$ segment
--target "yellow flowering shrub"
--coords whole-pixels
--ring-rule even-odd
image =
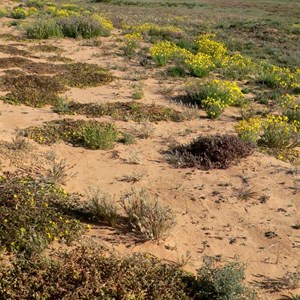
[[[210,118],[217,118],[223,111],[227,107],[240,102],[243,97],[243,95],[240,89],[236,83],[227,81],[216,80],[212,80],[207,82],[194,81],[187,83],[186,88],[186,92],[189,97],[194,101],[200,104],[200,106],[204,108]]]
[[[54,14],[55,17],[68,17],[74,15],[79,15],[78,13],[64,9],[59,9],[61,10],[56,10]]]
[[[85,230],[78,220],[64,213],[63,204],[66,208],[70,201],[70,196],[65,192],[63,188],[57,186],[44,180],[37,180],[27,176],[19,177],[13,174],[0,177],[0,191],[1,195],[0,204],[0,251],[3,250],[10,252],[18,252],[30,256],[46,248],[48,244],[56,240],[63,241],[71,241],[82,233]]]
[[[223,99],[217,99],[209,97],[208,97],[202,101],[201,104],[205,110],[209,118],[214,119],[218,118],[227,106],[222,100]]]
[[[29,17],[30,16],[38,14],[38,12],[39,12],[37,8],[34,7],[30,7],[27,12],[28,12]]]
[[[93,16],[92,14],[92,18],[97,21],[101,24],[103,28],[109,32],[114,29],[112,22],[107,18],[103,16],[98,14],[94,14]]]
[[[235,127],[235,129],[238,134],[242,140],[246,141],[250,141],[256,143],[260,137],[262,130],[262,119],[260,118],[251,118],[249,119],[240,121]]]
[[[300,34],[300,24],[298,23],[294,23],[296,24],[292,24],[290,27],[290,29],[291,33],[296,34]]]
[[[7,15],[8,13],[7,9],[3,8],[4,9],[0,9],[0,17],[3,17]]]
[[[222,64],[223,57],[227,54],[227,49],[224,44],[219,42],[215,40],[216,36],[217,35],[211,34],[203,34],[198,37],[195,41],[198,51],[211,56],[215,64],[219,65],[218,66]]]
[[[150,53],[155,62],[160,66],[165,66],[168,62],[176,60],[183,61],[192,54],[187,50],[179,47],[173,43],[168,41],[162,41],[157,43],[150,49]]]
[[[293,71],[288,68],[282,68],[277,66],[271,65],[262,65],[260,68],[259,72],[257,73],[256,78],[257,82],[268,86],[271,87],[286,89],[296,90],[300,90],[300,69]]]
[[[260,145],[270,148],[277,149],[292,148],[300,145],[300,135],[299,137],[300,122],[296,121],[290,122],[287,116],[281,116],[267,115],[265,119],[257,118],[251,118],[247,120],[240,121],[239,124],[235,126],[236,131],[241,138],[248,141],[256,142]]]
[[[224,80],[212,80],[207,82],[195,81],[186,84],[186,90],[189,97],[196,101],[200,103],[208,97],[221,100],[228,106],[235,104],[240,101],[244,97],[240,89],[236,83]]]
[[[127,56],[131,56],[138,47],[139,42],[143,40],[143,37],[141,33],[137,32],[133,33],[129,33],[125,35],[124,35],[123,39],[125,44],[123,48],[124,54]]]
[[[293,96],[289,94],[286,94],[281,97],[280,102],[281,107],[283,115],[287,117],[288,117],[289,121],[300,121],[300,99]]]
[[[23,8],[21,7],[16,7],[18,8],[14,8],[11,13],[11,17],[15,19],[24,19],[28,16],[28,12]]]
[[[240,80],[245,78],[255,67],[255,65],[251,59],[244,56],[238,53],[232,56],[225,56],[221,63],[222,65],[221,70],[220,70],[222,74],[231,79],[238,79]]]
[[[174,26],[161,26],[156,24],[150,23],[139,24],[141,25],[131,26],[125,26],[124,29],[128,30],[131,32],[136,32],[141,33],[145,38],[147,35],[152,36],[160,36],[163,38],[171,37],[176,38],[183,36],[184,32],[182,29]]]
[[[299,132],[299,122],[289,122],[288,117],[284,116],[267,115],[267,117],[264,123],[263,129],[264,131],[261,137],[261,143],[266,146],[270,148],[277,148],[281,149],[287,147],[294,147],[300,145]]]
[[[198,77],[203,77],[207,75],[212,70],[216,67],[213,61],[211,56],[203,53],[198,53],[195,55],[191,54],[187,56],[186,61],[185,59],[185,64],[191,75]]]

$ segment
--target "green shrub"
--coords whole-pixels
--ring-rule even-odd
[[[26,0],[24,1],[26,6],[29,7],[41,8],[45,6],[46,3],[44,1],[38,0]]]
[[[74,16],[69,16],[57,18],[37,20],[33,23],[27,26],[26,30],[26,34],[28,38],[35,39],[47,39],[53,37],[87,38],[91,38],[99,36],[109,36],[111,28],[108,20],[100,17],[82,16],[72,15]]]
[[[91,17],[87,16],[73,16],[61,18],[57,20],[57,25],[61,28],[62,32],[65,37],[76,38],[80,37],[83,38],[91,38],[99,36],[104,36],[109,34],[109,31],[97,20]]]
[[[207,258],[204,260],[204,264],[198,271],[198,277],[197,279],[199,286],[200,291],[197,294],[196,299],[207,300],[252,300],[256,299],[256,294],[245,286],[243,282],[245,278],[244,270],[244,266],[243,266],[237,262],[231,262],[227,263],[221,267],[216,267],[215,262],[213,258]]]
[[[46,39],[54,37],[58,38],[63,37],[63,34],[61,28],[54,19],[42,19],[36,21],[28,26],[27,25],[26,32],[26,36],[31,39]]]
[[[111,124],[107,124],[105,125],[95,122],[91,122],[89,123],[85,123],[82,127],[80,135],[81,135],[82,142],[83,146],[93,150],[100,149],[104,150],[105,149],[109,149],[113,148],[115,142],[117,141],[118,137],[118,132],[115,127],[115,126]]]
[[[95,121],[74,120],[68,119],[63,119],[43,123],[43,126],[37,127],[33,126],[26,129],[22,130],[22,134],[32,139],[41,144],[49,145],[61,141],[65,141],[66,143],[70,143],[75,146],[85,147],[89,149],[111,149],[116,141],[120,141],[118,136],[122,134],[117,130],[113,124],[106,123],[102,123]]]

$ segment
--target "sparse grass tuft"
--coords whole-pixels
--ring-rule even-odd
[[[253,187],[251,187],[245,184],[243,184],[241,188],[238,189],[237,194],[237,198],[240,200],[248,200],[256,196],[256,192],[254,191]]]
[[[154,240],[158,241],[165,238],[169,233],[169,232],[175,224],[175,217],[172,211],[169,207],[160,205],[157,199],[153,199],[148,192],[144,189],[137,190],[133,188],[130,192],[126,193],[121,199],[121,204],[126,213],[128,217],[133,230],[141,234],[145,239]]]
[[[119,219],[118,210],[116,205],[111,196],[105,193],[99,189],[95,189],[97,190],[93,190],[89,191],[88,196],[88,210],[91,214],[92,215],[94,220],[98,222],[104,222],[109,224],[107,225],[113,226],[117,224]]]

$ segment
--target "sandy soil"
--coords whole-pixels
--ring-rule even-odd
[[[94,226],[87,235],[95,240],[106,244],[123,253],[145,251],[172,262],[184,264],[185,269],[193,271],[201,265],[203,256],[207,255],[214,256],[218,255],[230,260],[236,257],[246,264],[247,281],[263,281],[263,276],[274,279],[283,277],[288,272],[295,272],[300,260],[300,231],[293,229],[292,225],[299,224],[300,211],[299,182],[297,191],[294,186],[300,178],[298,174],[292,172],[293,167],[272,157],[257,152],[237,165],[225,170],[215,170],[205,171],[189,169],[174,169],[166,162],[163,152],[174,142],[187,142],[201,134],[226,133],[234,133],[233,126],[237,112],[230,108],[218,121],[207,120],[201,111],[199,119],[179,123],[165,122],[148,124],[153,131],[149,139],[138,140],[134,145],[118,145],[111,151],[95,151],[77,148],[62,143],[51,146],[42,146],[30,141],[34,149],[21,158],[19,153],[9,153],[1,148],[0,155],[2,170],[13,170],[19,167],[39,168],[40,159],[48,152],[53,151],[61,158],[66,158],[68,165],[75,165],[71,172],[77,174],[67,180],[66,191],[83,193],[90,187],[98,187],[117,198],[133,187],[143,187],[159,197],[161,203],[170,205],[176,214],[176,225],[167,239],[161,243],[147,242],[140,243],[132,234],[126,233],[103,226]],[[117,79],[110,84],[100,87],[83,89],[73,88],[66,92],[67,97],[85,103],[91,102],[130,101],[134,76],[140,72],[145,79],[139,80],[144,84],[145,98],[139,101],[178,107],[158,92],[162,86],[174,85],[176,90],[181,81],[166,82],[155,76],[156,70],[146,70],[135,62],[119,56],[116,44],[117,31],[113,36],[101,39],[101,45],[96,47],[84,46],[84,41],[76,40],[52,40],[40,43],[52,44],[63,49],[62,56],[70,58],[76,61],[94,63],[109,68]],[[14,106],[0,102],[0,127],[1,141],[10,141],[15,134],[16,129],[41,124],[46,121],[64,118],[51,111],[50,107],[38,109],[24,106]],[[248,182],[255,192],[252,198],[247,200],[239,200],[236,195],[244,182]],[[100,120],[111,120],[119,129],[130,131],[143,125],[132,122],[124,122],[105,117]],[[278,299],[289,290],[271,293],[261,291],[262,299]],[[122,182],[123,175],[141,174],[141,179],[135,183]],[[46,62],[47,57],[54,54],[34,53],[34,61]],[[25,49],[40,42],[27,43],[20,41],[17,48]],[[1,26],[0,33],[14,33],[13,29]],[[17,44],[1,37],[0,44]],[[270,238],[265,236],[265,232],[275,232],[274,237]],[[0,57],[8,57],[9,54],[0,53]],[[72,118],[84,118],[78,116]]]

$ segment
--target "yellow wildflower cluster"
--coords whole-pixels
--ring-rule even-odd
[[[292,24],[290,27],[291,32],[294,34],[300,34],[300,23],[294,23],[296,24]]]
[[[283,115],[287,117],[288,117],[289,121],[299,121],[300,123],[300,99],[288,94],[282,96],[280,102],[282,110]]]
[[[215,119],[216,118],[222,113],[227,105],[221,100],[223,99],[217,99],[209,97],[206,98],[206,99],[201,102],[201,103],[205,110],[209,118]]]
[[[260,71],[257,75],[257,81],[268,86],[272,87],[288,89],[300,89],[300,69],[293,71],[288,68],[282,68],[277,66],[271,65],[265,65],[261,66]]]
[[[255,65],[251,59],[244,56],[238,53],[232,56],[225,56],[223,60],[221,61],[222,67],[221,72],[227,77],[233,79],[244,79],[255,67]]]
[[[267,115],[265,119],[257,118],[251,118],[247,120],[240,121],[235,127],[238,134],[243,140],[251,141],[259,144],[260,145],[265,146],[269,148],[282,149],[290,147],[294,147],[299,145],[299,136],[300,122],[296,121],[290,122],[287,116],[281,116]]]
[[[138,32],[133,32],[135,33],[130,33],[125,35],[124,38],[125,46],[124,44],[123,50],[125,55],[130,57],[131,56],[133,55],[136,48],[138,48],[138,43],[143,40],[143,38],[142,34]]]
[[[11,17],[15,19],[24,19],[28,16],[28,12],[23,8],[21,7],[16,7],[18,8],[14,8],[11,13]]]
[[[192,99],[200,104],[206,111],[209,117],[214,118],[218,117],[222,113],[224,109],[229,106],[240,102],[243,97],[243,95],[240,89],[236,83],[227,81],[217,80],[212,80],[204,83],[200,81],[196,81],[188,82],[186,86],[187,95]]]
[[[240,54],[236,54],[232,56],[228,55],[225,45],[214,40],[215,35],[205,34],[196,39],[195,43],[199,51],[195,54],[188,50],[180,47],[169,41],[163,41],[155,44],[150,51],[150,53],[155,61],[161,66],[166,65],[167,62],[173,62],[178,63],[178,58],[183,66],[189,71],[192,76],[199,77],[207,76],[209,72],[221,66],[220,72],[232,79],[240,79],[248,75],[255,65],[249,58],[245,57]]]
[[[77,16],[81,15],[79,13],[71,10],[65,9],[59,9],[54,6],[51,6],[46,8],[46,12],[54,17],[64,17]]]
[[[211,56],[213,60],[217,65],[221,65],[222,60],[225,55],[226,55],[227,51],[227,49],[224,44],[219,42],[215,41],[216,35],[214,34],[204,34],[200,36],[195,40],[195,43],[198,49],[198,51],[206,54]]]
[[[103,16],[98,14],[94,14],[93,16],[92,14],[92,18],[100,23],[105,30],[109,31],[113,30],[114,27],[113,26],[112,22],[107,18]]]
[[[0,17],[3,17],[7,15],[8,13],[7,9],[3,8],[4,9],[0,9]]]
[[[158,43],[157,43],[150,49],[150,53],[151,55],[158,65],[162,66],[166,65],[169,61],[178,60],[184,60],[192,54],[187,50],[179,47],[173,43],[168,41],[162,41]]]
[[[181,37],[184,33],[184,31],[180,28],[173,26],[161,26],[156,24],[150,23],[139,24],[141,25],[131,26],[125,26],[125,29],[130,31],[131,32],[136,32],[140,33],[144,35],[157,35],[165,37],[166,36]]]
[[[38,9],[34,7],[30,7],[27,12],[28,12],[29,17],[30,16],[38,14]]]
[[[251,118],[249,119],[240,121],[235,127],[235,129],[242,140],[249,141],[256,143],[258,140],[261,134],[262,128],[262,119],[260,118]]]
[[[202,53],[198,53],[195,55],[191,54],[187,56],[187,59],[185,60],[185,64],[189,71],[190,71],[191,75],[198,77],[203,77],[207,75],[208,75],[209,71],[213,70],[216,67],[214,62],[213,61],[211,56],[207,54]]]

